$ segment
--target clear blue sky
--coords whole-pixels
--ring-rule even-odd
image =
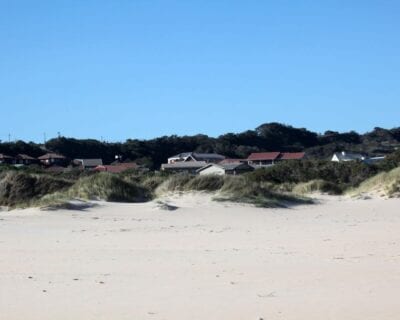
[[[237,132],[254,128],[264,122],[277,121],[322,132],[327,129],[367,131],[376,126],[389,127],[400,126],[400,2],[380,0],[340,1],[303,1],[170,0],[64,0],[0,0],[0,108],[1,114],[0,139],[7,140],[8,133],[19,139],[42,141],[43,131],[50,137],[56,136],[59,130],[64,136],[101,138],[114,141],[130,138],[150,138],[162,135],[203,133],[214,136],[227,132]]]

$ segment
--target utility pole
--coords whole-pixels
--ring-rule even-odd
[[[44,144],[46,144],[46,133],[44,132],[43,134]]]
[[[10,144],[11,140],[11,134],[9,132],[8,137],[8,141]]]

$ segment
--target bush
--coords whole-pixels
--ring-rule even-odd
[[[54,192],[64,190],[73,184],[69,181],[64,179],[60,179],[47,175],[36,175],[23,172],[12,171],[5,174],[1,180],[0,185],[0,205],[9,206],[11,207],[29,205],[30,202],[43,196]]]
[[[125,181],[118,176],[110,173],[103,172],[78,180],[68,191],[68,196],[73,197],[94,200],[100,200],[120,202],[142,202],[151,199],[151,195],[149,191],[143,187],[135,183]]]
[[[337,185],[323,180],[311,180],[311,181],[303,183],[297,184],[292,190],[294,193],[299,194],[308,194],[316,192],[320,192],[330,194],[337,195],[342,194],[343,190]]]
[[[377,167],[358,162],[345,162],[341,163],[328,161],[318,161],[305,160],[301,161],[290,161],[282,162],[271,167],[260,169],[257,170],[248,174],[249,179],[259,182],[263,181],[267,181],[280,184],[285,183],[297,183],[308,182],[314,180],[323,180],[340,186],[340,188],[353,187],[358,185],[363,181],[377,173],[378,171]]]
[[[228,201],[253,204],[262,207],[284,207],[288,205],[300,203],[311,203],[311,200],[293,195],[288,193],[276,192],[275,190],[276,186],[270,183],[258,182],[253,181],[247,177],[243,176],[227,176],[223,187],[221,188],[219,196],[217,196],[216,200],[223,201]]]
[[[216,175],[200,175],[195,177],[189,181],[185,184],[185,190],[206,191],[215,191],[220,189],[224,184],[224,176]]]

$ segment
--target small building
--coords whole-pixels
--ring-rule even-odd
[[[204,161],[190,161],[186,162],[182,161],[183,162],[179,162],[164,164],[161,165],[161,169],[162,171],[173,172],[184,172],[188,173],[195,174],[197,170],[207,165],[208,163]]]
[[[74,164],[72,165],[78,166],[83,170],[92,170],[99,166],[102,166],[103,164],[103,163],[102,159],[74,159],[72,163]]]
[[[191,152],[187,152],[185,153],[181,153],[172,157],[168,158],[168,164],[179,162],[198,161],[202,161],[208,163],[217,163],[225,159],[225,156],[214,153],[201,153]]]
[[[207,175],[211,174],[218,175],[236,175],[241,174],[252,171],[255,169],[253,167],[245,163],[227,163],[223,164],[219,163],[217,164],[209,164],[201,168],[196,171],[199,175]]]
[[[65,166],[67,161],[66,157],[60,154],[54,153],[48,153],[44,155],[43,155],[38,158],[43,165],[48,166],[52,165]]]
[[[15,158],[11,156],[1,153],[0,154],[0,164],[14,164],[15,162]]]
[[[24,165],[30,165],[39,163],[39,161],[38,159],[25,154],[18,154],[15,158],[15,164]]]
[[[362,161],[366,160],[366,157],[364,155],[357,153],[351,153],[344,151],[340,152],[338,152],[333,154],[331,161],[338,162],[357,161]]]
[[[101,172],[120,173],[129,170],[139,169],[140,167],[139,165],[133,162],[128,162],[124,163],[119,163],[108,165],[100,165],[93,169],[96,171]]]

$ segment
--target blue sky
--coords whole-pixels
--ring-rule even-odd
[[[48,138],[60,134],[81,138],[103,138],[110,141],[120,141],[129,138],[150,138],[163,135],[204,133],[213,136],[228,132],[237,132],[254,128],[262,123],[276,121],[321,132],[331,128],[340,131],[355,130],[364,132],[376,126],[389,127],[400,126],[400,1],[306,1],[258,1],[124,0],[112,1],[90,0],[46,1],[0,0],[0,140],[7,140],[9,132],[13,139],[41,141],[45,131]]]

